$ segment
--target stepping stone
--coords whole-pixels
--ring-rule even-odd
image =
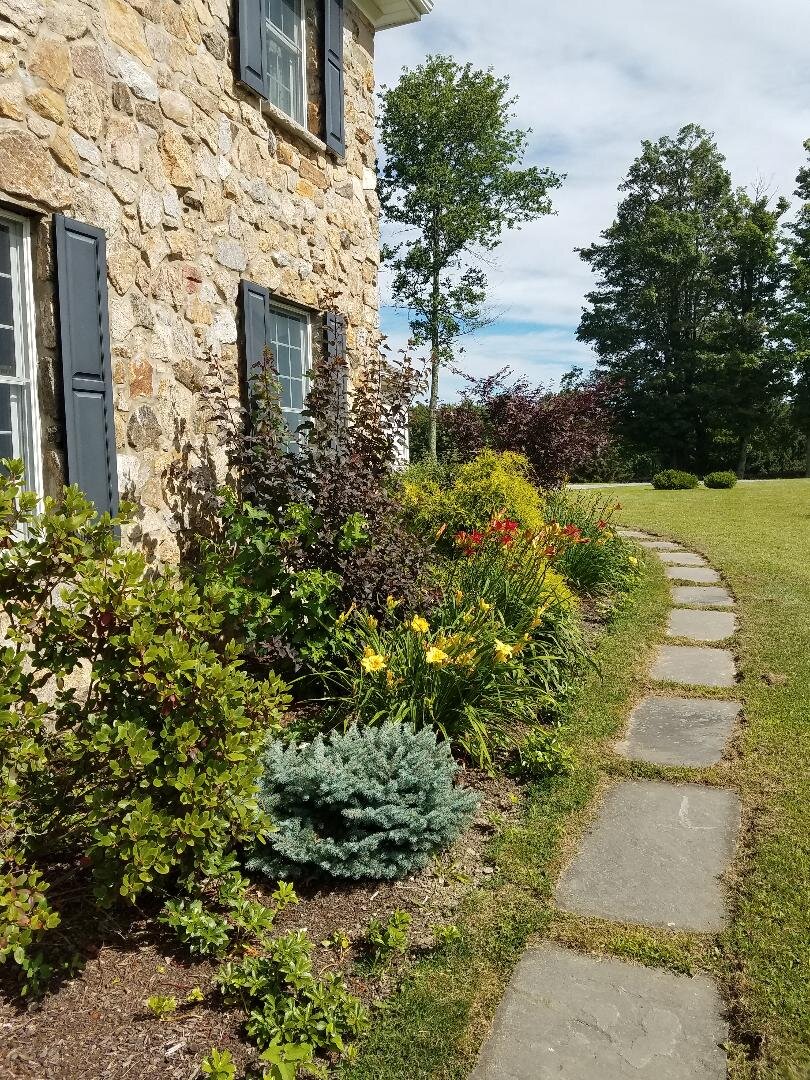
[[[718,587],[674,586],[671,591],[673,603],[683,605],[694,605],[700,607],[729,607],[734,606],[735,600],[725,587]]]
[[[722,641],[732,636],[736,631],[736,616],[730,612],[704,610],[674,609],[670,612],[667,630],[668,636],[689,638],[696,641],[711,642]]]
[[[705,976],[690,977],[609,958],[600,959],[549,944],[525,952],[513,975],[471,1080],[725,1080],[727,1059],[721,1047],[728,1040],[728,1028],[722,1017],[722,1003],[713,982]]]
[[[685,551],[659,551],[658,553],[661,560],[666,564],[676,566],[707,567],[707,561],[700,555]]]
[[[740,825],[740,802],[736,794],[728,790],[695,785],[640,781],[623,782],[609,791],[598,817],[556,888],[556,901],[563,910],[608,919],[710,933],[722,930],[726,921],[724,892],[719,879],[731,862]]]
[[[631,714],[626,738],[616,746],[616,752],[628,759],[656,764],[694,767],[709,766],[720,761],[742,707],[739,702],[649,696],[642,701]]]
[[[697,646],[662,645],[652,668],[650,678],[655,681],[675,682],[690,685],[713,687],[732,687],[736,685],[736,664],[732,653],[729,650]]]
[[[720,582],[720,574],[714,569],[707,566],[666,566],[666,576],[672,580],[679,580],[696,583],[714,584]]]
[[[642,539],[649,539],[649,533],[629,528],[617,528],[617,533],[621,536],[629,538]]]
[[[683,546],[674,542],[654,540],[649,540],[645,541],[640,541],[640,546],[655,551],[683,551]]]

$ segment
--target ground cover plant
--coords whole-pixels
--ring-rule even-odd
[[[275,830],[252,854],[249,867],[272,879],[281,876],[350,879],[402,878],[425,865],[429,859],[449,846],[469,822],[478,801],[473,792],[453,786],[458,768],[446,744],[437,744],[435,734],[428,728],[417,731],[404,724],[386,723],[376,728],[350,728],[304,745],[273,740],[265,751],[260,789],[263,805],[275,824]]]

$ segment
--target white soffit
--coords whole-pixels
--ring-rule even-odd
[[[355,4],[371,22],[375,30],[380,30],[403,25],[418,21],[433,9],[434,0],[354,0]]]

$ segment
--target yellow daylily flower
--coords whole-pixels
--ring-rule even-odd
[[[628,559],[629,563],[634,567],[638,565],[638,560],[637,558],[633,556],[629,556]]]
[[[393,596],[389,595],[386,600],[386,607],[389,612],[393,612],[402,602],[402,600],[396,600]]]
[[[408,625],[413,632],[419,634],[425,634],[429,632],[429,624],[422,616],[415,615]]]
[[[426,654],[426,660],[428,664],[433,664],[440,665],[448,663],[450,659],[449,655],[443,650],[433,646],[428,648]]]
[[[366,647],[364,651],[364,655],[361,661],[361,666],[364,671],[369,674],[377,673],[385,669],[387,665],[386,659],[382,654],[376,653],[373,649]]]
[[[502,663],[509,659],[514,653],[514,647],[501,641],[496,639],[494,647],[495,655],[497,660]]]
[[[479,598],[478,605],[483,612],[487,612],[491,610],[493,606],[491,603],[489,603],[482,598]]]
[[[454,600],[456,604],[460,604],[464,598],[464,594],[461,589],[456,589],[453,594]]]

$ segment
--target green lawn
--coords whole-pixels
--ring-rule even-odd
[[[737,862],[732,929],[720,940],[719,973],[723,980],[732,1021],[731,1072],[733,1079],[810,1077],[810,721],[810,480],[744,483],[728,491],[700,489],[686,492],[657,492],[649,488],[616,488],[623,522],[679,539],[702,553],[724,574],[739,601],[741,628],[737,642],[746,722],[727,781],[741,792],[746,808],[744,840]]]
[[[567,735],[578,756],[575,772],[532,794],[523,822],[495,840],[493,855],[498,869],[491,887],[472,896],[461,920],[464,942],[447,953],[426,958],[378,1020],[357,1064],[343,1071],[353,1080],[463,1080],[468,1074],[517,957],[529,939],[547,937],[682,971],[707,970],[718,979],[726,997],[732,1034],[728,1048],[731,1080],[807,1080],[810,1074],[810,779],[810,480],[741,485],[729,491],[654,492],[651,488],[618,488],[622,521],[677,538],[704,554],[723,572],[739,600],[742,629],[734,643],[743,676],[740,693],[745,704],[745,723],[730,763],[697,773],[632,764],[612,756],[609,745],[644,686],[652,650],[662,634],[669,593],[659,564],[652,562],[640,588],[620,610],[597,652],[599,670],[586,675]],[[721,938],[615,925],[556,913],[549,898],[560,867],[594,810],[601,786],[621,775],[681,777],[736,787],[745,804],[744,837],[734,871],[732,925]]]

